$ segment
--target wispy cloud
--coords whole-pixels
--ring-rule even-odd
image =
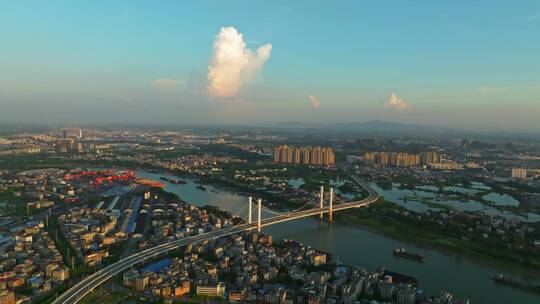
[[[320,100],[316,97],[312,95],[309,95],[308,97],[308,101],[310,105],[311,106],[316,109],[318,110],[320,107]]]
[[[234,97],[243,85],[251,81],[259,72],[264,64],[271,56],[272,44],[266,44],[260,47],[254,52],[247,48],[242,33],[240,33],[233,27],[222,27],[214,42],[212,60],[207,72],[208,88],[208,92],[211,97],[220,98]]]
[[[407,109],[411,106],[407,103],[396,95],[395,93],[391,93],[389,97],[385,103],[384,102],[384,107],[387,108],[391,109],[398,110],[398,111]]]
[[[152,86],[155,88],[163,90],[169,91],[175,88],[177,84],[177,81],[173,79],[165,78],[161,79],[157,79],[153,81],[152,82]]]

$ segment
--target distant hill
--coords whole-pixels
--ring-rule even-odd
[[[291,128],[322,128],[328,130],[356,133],[368,133],[374,135],[443,135],[454,135],[467,133],[468,132],[455,130],[450,128],[433,126],[390,122],[378,120],[372,120],[374,121],[326,124],[319,124],[295,122],[286,122],[280,123],[280,126],[285,126]]]
[[[380,120],[373,120],[371,121],[359,122],[337,123],[324,124],[320,123],[307,123],[292,121],[279,123],[278,128],[305,129],[320,129],[329,132],[338,132],[374,136],[422,136],[453,137],[458,139],[465,138],[476,138],[494,141],[525,141],[540,142],[540,134],[537,132],[526,132],[496,131],[485,132],[428,125],[412,124],[391,122]]]
[[[397,134],[401,133],[420,134],[425,134],[456,133],[457,131],[449,128],[426,125],[422,125],[390,122],[378,120],[372,120],[374,121],[360,122],[354,122],[330,125],[331,127],[344,130],[358,131],[374,133],[390,133]]]

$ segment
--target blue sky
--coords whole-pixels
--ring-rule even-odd
[[[292,4],[287,1],[113,1],[6,1],[0,12],[0,120],[48,123],[134,122],[141,123],[252,123],[296,120],[310,122],[364,121],[374,119],[480,129],[511,129],[540,130],[540,32],[540,1],[297,1]],[[243,65],[217,59],[229,47],[217,48],[214,41],[230,43],[240,36],[247,48],[236,50],[247,56]],[[235,86],[224,94],[212,94],[211,88],[215,78],[209,75],[209,66],[213,67],[222,86]],[[267,45],[265,54],[257,57],[256,49]],[[221,32],[222,27],[232,27],[230,32]]]

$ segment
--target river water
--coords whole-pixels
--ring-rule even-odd
[[[498,273],[502,273],[510,277],[540,285],[540,277],[486,265],[457,256],[448,256],[436,251],[421,248],[358,228],[337,224],[329,225],[313,219],[302,219],[264,228],[264,232],[272,234],[276,240],[286,238],[293,239],[302,243],[333,254],[339,261],[345,264],[363,267],[373,272],[382,266],[389,270],[413,276],[419,280],[419,288],[425,290],[427,294],[435,295],[444,290],[452,293],[457,298],[469,298],[472,303],[486,304],[503,303],[540,303],[540,295],[507,286],[494,283],[490,278]],[[228,191],[218,189],[206,184],[207,191],[198,189],[191,179],[186,179],[187,184],[177,185],[165,182],[165,190],[175,193],[183,200],[198,206],[211,205],[217,206],[230,211],[234,214],[241,210],[240,215],[245,216],[246,212],[247,197]],[[402,247],[425,256],[426,262],[422,263],[394,257],[391,251]],[[140,171],[137,176],[158,180],[161,175]],[[271,216],[266,211],[263,216]],[[255,210],[253,214],[255,220]]]

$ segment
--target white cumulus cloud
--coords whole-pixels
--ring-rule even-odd
[[[208,68],[207,78],[208,82],[208,92],[210,96],[219,98],[234,97],[242,86],[252,80],[261,69],[264,64],[271,56],[272,44],[266,44],[253,51],[247,48],[242,33],[240,33],[233,27],[222,27],[214,42],[213,49],[213,54],[210,66]]]
[[[152,86],[155,88],[165,90],[171,90],[176,87],[177,83],[176,80],[172,79],[165,78],[163,79],[157,79],[153,81],[152,82]]]
[[[320,100],[316,97],[312,95],[309,95],[308,97],[308,101],[310,105],[314,108],[318,110],[320,107]]]
[[[408,108],[409,106],[410,105],[396,95],[395,93],[391,93],[389,97],[385,103],[384,102],[384,107],[387,108],[398,110],[403,110]]]

